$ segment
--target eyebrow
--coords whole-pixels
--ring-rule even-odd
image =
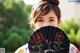
[[[54,17],[48,17],[51,18],[56,18]]]
[[[37,18],[43,18],[41,16]]]
[[[37,18],[42,18],[42,16],[41,16]],[[48,17],[51,18],[56,18],[54,17]]]

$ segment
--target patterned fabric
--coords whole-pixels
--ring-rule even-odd
[[[24,45],[16,50],[15,53],[29,53],[28,44]]]
[[[15,53],[30,53],[28,48],[28,44],[27,44],[25,45],[24,45],[16,50]],[[72,44],[70,44],[70,46],[69,53],[79,53],[79,50]]]
[[[80,53],[80,51],[72,44],[70,44],[70,48],[69,53]]]

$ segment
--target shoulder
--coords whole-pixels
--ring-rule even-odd
[[[79,51],[75,45],[71,44],[70,43],[70,48],[69,53],[79,53]]]
[[[28,44],[26,44],[22,46],[15,51],[15,53],[29,53]]]

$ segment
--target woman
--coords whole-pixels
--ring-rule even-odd
[[[61,21],[61,12],[59,6],[58,8],[59,2],[58,0],[42,0],[40,1],[39,2],[39,3],[33,6],[32,11],[30,17],[30,25],[32,29],[36,30],[42,27],[47,26],[53,26],[58,27],[60,25]],[[23,46],[18,49],[15,53],[21,53],[19,52],[24,53],[29,53],[28,44],[27,44]],[[72,44],[70,44],[70,48],[69,53],[79,53],[78,49]]]

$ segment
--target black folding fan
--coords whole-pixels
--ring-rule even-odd
[[[28,42],[28,46],[30,53],[69,53],[69,47],[70,43],[68,38],[66,34],[60,29],[56,27],[50,26],[45,26],[47,27],[43,27],[33,32],[31,36],[30,37],[29,41]]]

